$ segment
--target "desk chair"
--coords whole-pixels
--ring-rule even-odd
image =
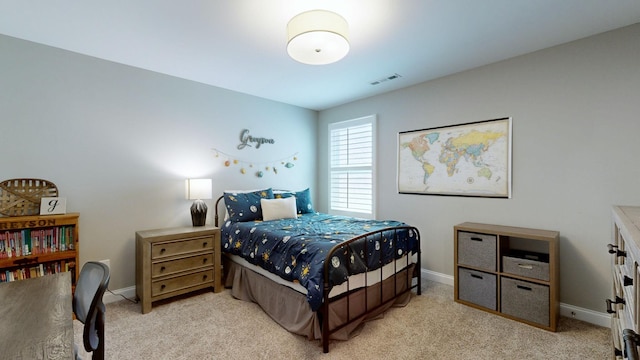
[[[102,300],[103,295],[108,286],[110,278],[109,268],[105,264],[98,262],[88,262],[82,267],[73,298],[73,311],[79,321],[84,324],[83,339],[84,347],[87,352],[92,352],[92,359],[96,359],[100,360],[104,359],[104,344],[105,336],[104,332],[105,312],[105,306]],[[77,350],[76,352],[76,358],[78,358]]]

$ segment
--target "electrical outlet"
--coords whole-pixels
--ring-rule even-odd
[[[104,259],[106,260],[101,260],[98,262],[104,263],[109,269],[110,271],[110,259]]]

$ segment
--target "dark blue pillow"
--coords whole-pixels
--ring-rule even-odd
[[[268,189],[249,192],[224,192],[225,207],[226,207],[229,220],[233,222],[253,221],[262,219],[262,210],[260,202],[260,199],[273,199],[274,197],[272,189],[268,187]]]
[[[312,204],[310,192],[309,188],[301,191],[295,192],[282,192],[274,193],[275,198],[285,198],[293,196],[297,197],[296,198],[296,206],[298,214],[310,213],[314,213],[315,211]]]

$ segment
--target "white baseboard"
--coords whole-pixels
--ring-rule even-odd
[[[435,272],[422,268],[421,271],[422,277],[425,279],[452,286],[454,286],[454,278],[453,276]]]
[[[107,304],[118,301],[123,300],[123,296],[128,299],[135,301],[136,299],[136,290],[135,286],[125,288],[116,290],[106,291],[103,297],[103,303]]]
[[[561,303],[560,306],[560,315],[570,318],[574,318],[586,322],[596,325],[606,327],[610,327],[611,321],[611,317],[609,314],[578,307],[572,305]],[[453,286],[454,284],[454,276],[439,273],[424,269],[421,269],[421,273],[423,278],[428,280]]]
[[[611,315],[583,308],[577,307],[572,305],[561,303],[560,306],[560,312],[561,316],[564,316],[569,318],[573,318],[590,323],[596,325],[604,327],[611,327]]]

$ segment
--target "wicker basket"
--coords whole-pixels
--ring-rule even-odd
[[[56,185],[49,181],[40,179],[31,179],[25,178],[23,179],[15,179],[5,180],[0,183],[0,216],[15,216],[38,215],[40,212],[41,197],[58,197],[58,190]]]

